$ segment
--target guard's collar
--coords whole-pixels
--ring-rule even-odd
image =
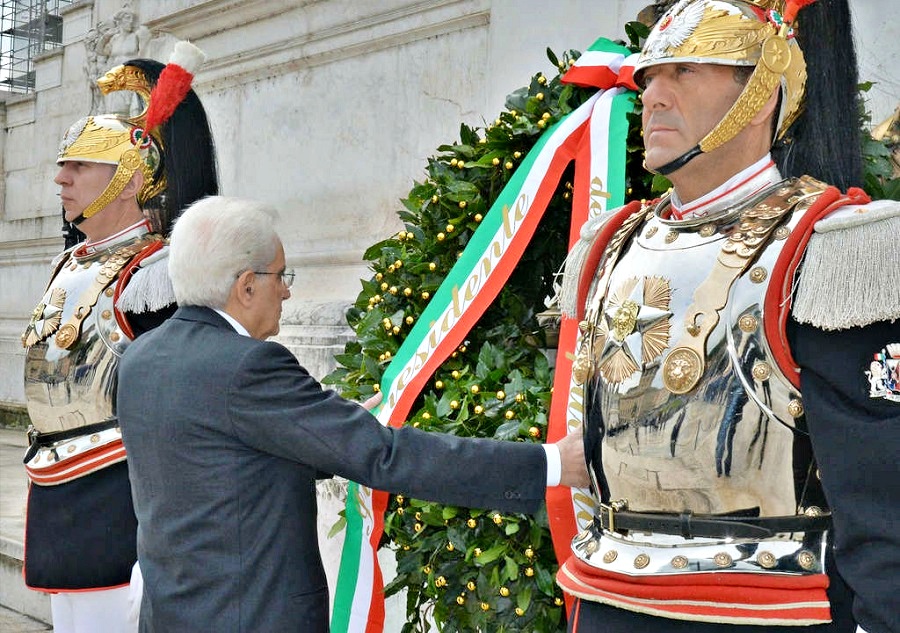
[[[717,212],[734,206],[739,201],[750,197],[768,187],[781,181],[782,177],[769,154],[746,168],[703,196],[687,203],[682,202],[675,191],[671,195],[670,201],[671,219],[684,220],[713,215]]]

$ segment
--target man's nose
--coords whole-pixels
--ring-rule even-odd
[[[54,178],[54,182],[59,185],[63,184],[69,180],[67,173],[66,165],[64,164],[60,166],[60,167],[55,177]]]
[[[654,80],[648,83],[641,94],[641,100],[645,110],[650,110],[665,107],[668,103],[669,90],[667,86],[664,78],[654,78]]]

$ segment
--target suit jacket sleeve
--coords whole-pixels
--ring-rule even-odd
[[[535,512],[543,502],[546,485],[546,460],[543,448],[537,444],[456,437],[445,434],[424,432],[410,427],[397,429],[384,427],[364,408],[322,388],[283,346],[271,342],[250,346],[240,358],[231,384],[227,386],[228,409],[235,434],[248,445],[283,458],[304,463],[317,470],[336,474],[374,488],[453,505],[499,509],[510,512]]]

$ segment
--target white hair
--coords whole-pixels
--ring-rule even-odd
[[[168,268],[178,304],[221,308],[225,306],[234,282],[241,273],[248,270],[262,270],[275,259],[279,240],[275,227],[278,214],[274,208],[258,201],[220,196],[210,196],[197,201],[186,209],[177,220],[171,234]]]

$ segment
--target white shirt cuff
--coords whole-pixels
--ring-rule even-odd
[[[558,486],[560,482],[562,466],[559,448],[554,444],[542,444],[546,454],[547,468],[547,487],[551,487]]]

